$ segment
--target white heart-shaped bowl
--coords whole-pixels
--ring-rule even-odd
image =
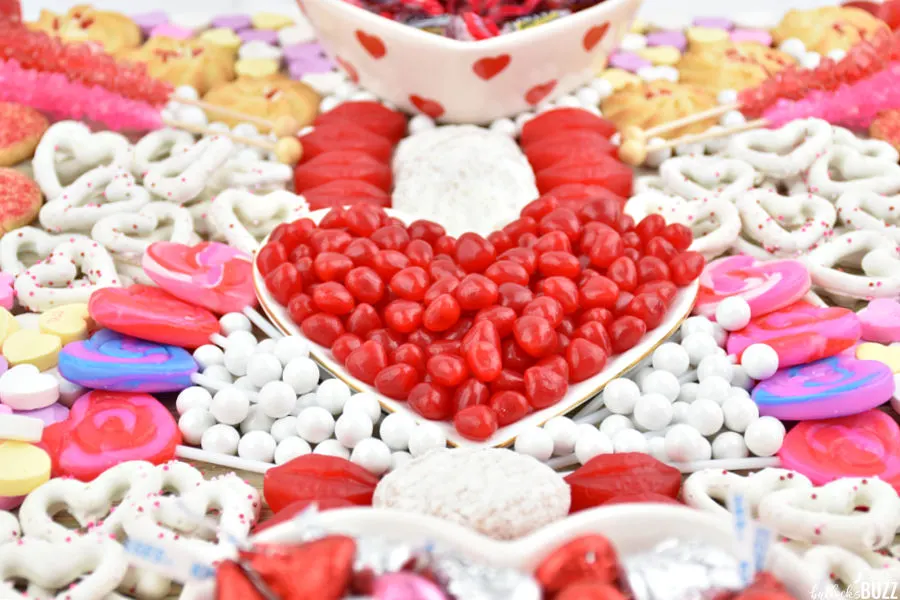
[[[691,313],[698,289],[698,281],[680,289],[664,320],[655,330],[648,332],[638,344],[626,352],[612,357],[602,372],[587,380],[570,385],[567,394],[559,403],[532,413],[512,424],[499,428],[489,439],[482,442],[474,442],[459,435],[450,421],[430,421],[441,428],[452,445],[460,447],[484,447],[509,445],[525,429],[542,424],[553,417],[565,414],[583,404],[599,393],[608,381],[623,374],[649,355],[659,344],[676,332],[681,323]],[[383,408],[389,412],[404,412],[419,422],[426,420],[410,409],[407,403],[382,396],[374,387],[350,375],[333,357],[329,349],[310,341],[311,355],[325,370],[346,383],[354,390],[374,393],[378,398]],[[285,334],[304,337],[300,328],[290,317],[286,308],[276,301],[266,287],[263,278],[254,261],[253,277],[255,289],[262,309],[277,328]],[[387,214],[408,223],[416,219],[392,209],[386,209]],[[308,217],[317,223],[327,213],[329,208],[311,212]],[[261,247],[267,242],[267,238],[262,242]]]
[[[528,110],[535,104],[569,92],[586,83],[602,69],[636,14],[642,0],[606,0],[577,13],[523,30],[476,42],[465,42],[434,34],[385,18],[343,0],[296,0],[316,30],[322,46],[360,85],[404,110],[422,112],[446,122],[480,124]]]
[[[580,512],[561,521],[549,525],[523,538],[512,541],[497,541],[457,524],[431,516],[386,509],[356,508],[329,510],[318,515],[316,522],[329,532],[380,537],[398,542],[419,545],[429,542],[478,562],[531,572],[546,555],[570,539],[587,533],[599,533],[611,540],[621,558],[646,551],[667,540],[697,541],[713,545],[730,553],[734,552],[733,531],[729,520],[683,506],[639,503],[602,507]],[[806,571],[800,558],[784,545],[775,542],[768,553],[767,567],[796,598],[813,598],[812,592],[823,582],[815,581]],[[298,529],[291,521],[264,531],[254,539],[259,542],[288,542],[298,539]],[[210,585],[194,584],[185,589],[182,600],[205,600],[213,597]]]

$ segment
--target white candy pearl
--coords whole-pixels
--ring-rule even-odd
[[[646,379],[656,371],[648,364],[643,362],[638,365],[636,370],[632,372],[632,378],[639,388],[642,388]]]
[[[718,353],[720,348],[712,334],[698,332],[692,333],[683,338],[681,345],[686,351],[692,365],[698,365],[703,358]]]
[[[189,100],[199,100],[199,95],[196,89],[189,85],[182,85],[177,87],[174,91],[174,96],[177,98]]]
[[[275,420],[266,414],[258,404],[250,407],[247,417],[240,423],[240,431],[245,434],[254,431],[270,431]]]
[[[517,437],[515,441],[514,448],[516,452],[530,456],[540,461],[546,461],[552,456],[554,448],[554,444],[552,436],[546,430],[536,427],[531,427],[522,431]]]
[[[318,384],[320,372],[316,363],[307,357],[299,357],[290,360],[284,368],[282,376],[282,380],[293,388],[294,392],[299,395],[306,394],[315,390]]]
[[[296,437],[297,433],[296,429],[297,425],[297,418],[294,416],[288,416],[275,420],[270,427],[270,432],[275,440],[278,443],[290,437]]]
[[[330,95],[325,97],[321,100],[319,108],[320,112],[324,113],[334,109],[339,105],[343,103],[343,100],[338,97],[334,95]]]
[[[674,401],[678,396],[680,389],[680,384],[676,376],[668,371],[660,370],[656,370],[645,378],[640,388],[644,394],[658,394],[664,396],[670,402]]]
[[[206,114],[203,109],[195,106],[189,106],[179,105],[175,112],[175,118],[179,121],[197,127],[204,127],[207,125],[208,121]]]
[[[673,152],[672,148],[667,147],[648,152],[645,163],[648,167],[657,168],[672,156]],[[658,137],[652,137],[647,144],[651,148],[666,142],[665,139]]]
[[[716,307],[715,314],[716,322],[727,331],[736,331],[745,327],[749,324],[751,317],[751,308],[745,299],[739,296],[733,296],[723,299]]]
[[[626,416],[618,414],[613,414],[605,418],[599,425],[599,431],[605,434],[611,438],[619,431],[626,429],[633,429],[635,424]]]
[[[274,461],[276,465],[281,465],[297,457],[311,453],[312,449],[308,442],[298,437],[294,436],[283,439],[279,442],[274,453]]]
[[[799,61],[801,65],[806,69],[814,69],[818,67],[820,63],[822,58],[820,54],[816,52],[806,52]]]
[[[596,427],[589,425],[579,425],[579,433],[575,447],[575,454],[580,464],[584,464],[596,456],[602,454],[608,454],[613,452],[613,443],[607,435],[600,432]],[[586,429],[582,429],[582,427],[590,428],[590,432]]]
[[[308,358],[309,354],[309,345],[307,341],[298,336],[286,336],[275,340],[275,346],[274,353],[282,365],[286,365],[296,358]]]
[[[648,449],[647,445],[647,441],[643,434],[636,430],[630,430],[626,429],[618,432],[613,436],[612,441],[615,453],[620,453],[633,452],[646,453]]]
[[[259,135],[259,130],[253,123],[243,122],[234,126],[232,130],[233,133],[239,136],[253,138]],[[245,316],[240,313],[228,313],[231,314],[238,314]]]
[[[614,92],[613,86],[607,79],[598,77],[593,80],[590,84],[590,87],[595,90],[600,94],[600,99],[601,101],[611,96]]]
[[[401,467],[407,463],[412,460],[412,455],[405,451],[396,451],[391,454],[391,463],[390,470],[392,471],[397,469]]]
[[[202,373],[204,376],[212,379],[218,381],[229,383],[233,381],[232,375],[224,365],[220,365],[214,364],[204,369]]]
[[[742,113],[736,110],[732,110],[725,113],[720,119],[719,124],[725,128],[732,128],[743,124],[747,121]]]
[[[669,372],[676,376],[682,375],[688,371],[690,364],[690,359],[684,348],[677,343],[668,342],[659,346],[652,354],[652,364],[655,369]]]
[[[641,397],[635,405],[633,417],[636,424],[648,431],[658,431],[668,426],[673,417],[672,401],[663,395],[655,393],[650,393]]]
[[[682,340],[694,333],[705,333],[712,336],[714,330],[712,322],[705,317],[699,316],[695,316],[685,320],[680,329]]]
[[[391,413],[386,416],[379,425],[379,437],[393,450],[404,450],[408,449],[409,439],[411,434],[416,427],[414,420],[404,413]]]
[[[277,444],[273,437],[268,432],[262,431],[251,431],[243,436],[239,441],[238,450],[238,454],[241,458],[263,462],[272,462]]]
[[[226,353],[228,346],[246,346],[255,350],[258,343],[258,341],[254,334],[250,331],[238,329],[229,334],[226,340],[225,347],[226,345]]]
[[[690,404],[682,401],[677,401],[672,404],[672,423],[687,423],[689,414]]]
[[[374,438],[368,438],[360,441],[354,447],[350,457],[351,461],[364,468],[375,475],[380,475],[388,471],[391,466],[391,452],[387,445],[382,441]]]
[[[336,379],[329,379],[322,382],[316,391],[317,404],[335,415],[341,414],[344,406],[351,396],[350,388],[343,381]]]
[[[258,388],[262,388],[269,383],[280,379],[282,374],[282,366],[279,360],[273,354],[261,354],[257,353],[250,357],[247,367],[247,376],[254,386]]]
[[[225,352],[225,366],[232,375],[239,376],[247,375],[247,369],[250,357],[254,354],[254,346],[248,346],[241,344],[230,343]]]
[[[744,368],[748,376],[756,380],[763,380],[768,378],[775,374],[779,366],[779,361],[778,356],[774,349],[765,344],[753,344],[744,350],[741,359],[741,364]]]
[[[614,413],[627,415],[632,413],[636,402],[640,397],[640,389],[635,382],[627,378],[617,378],[607,383],[603,391],[603,398],[605,406]]]
[[[343,414],[350,412],[359,411],[367,415],[369,419],[372,423],[377,423],[381,417],[381,407],[376,396],[368,392],[353,394],[343,407]]]
[[[250,407],[249,399],[246,393],[232,386],[229,386],[215,393],[211,400],[210,411],[215,418],[221,423],[228,425],[237,425],[246,418]]]
[[[797,38],[792,37],[785,40],[779,45],[778,49],[798,60],[806,53],[806,48],[804,42]]]
[[[317,406],[316,401],[316,397],[315,393],[309,393],[298,397],[292,414],[297,415],[306,408]]]
[[[726,89],[720,91],[717,96],[717,102],[721,105],[730,105],[736,103],[738,100],[738,91],[730,89]]]
[[[647,38],[643,35],[636,33],[630,33],[625,34],[619,44],[619,49],[632,52],[645,48],[647,45]]]
[[[350,451],[344,447],[336,440],[332,439],[328,439],[316,445],[313,453],[322,455],[335,456],[349,460],[350,455]]]
[[[748,449],[756,456],[766,457],[775,455],[781,447],[784,440],[785,432],[785,426],[777,419],[770,416],[764,416],[753,422],[748,426],[744,435],[744,440]]]
[[[192,445],[196,445],[200,444],[203,434],[210,428],[216,424],[216,419],[205,408],[195,407],[184,412],[180,417],[178,421],[178,426],[183,438],[185,442]]]
[[[694,382],[681,383],[681,386],[677,400],[683,403],[691,403],[698,398],[699,384]]]
[[[240,435],[234,427],[223,424],[216,424],[205,431],[202,435],[200,444],[202,449],[206,451],[219,454],[232,455],[236,453],[240,439]]]
[[[422,132],[434,129],[436,127],[434,120],[426,115],[419,114],[412,117],[409,122],[408,127],[410,135],[415,135]]]
[[[664,462],[669,460],[666,450],[665,437],[663,436],[656,436],[658,437],[653,437],[647,440],[647,452],[659,461]]]
[[[556,100],[556,107],[577,108],[582,108],[581,103],[578,98],[572,95],[564,95]]]
[[[373,425],[368,416],[361,412],[352,412],[342,414],[337,420],[335,426],[335,437],[344,447],[352,449],[362,440],[371,437],[373,429]]]
[[[728,338],[728,333],[721,325],[717,323],[713,323],[713,337],[719,347],[718,353],[725,355],[724,347]]]
[[[601,101],[601,95],[598,91],[591,87],[583,87],[576,92],[576,96],[582,107],[597,107]]]
[[[731,395],[731,386],[728,381],[721,377],[713,375],[707,377],[699,383],[697,390],[697,399],[703,399],[712,401],[720,405]]]
[[[275,419],[281,418],[291,414],[296,402],[296,395],[292,387],[283,381],[271,381],[263,386],[258,393],[257,400],[260,406],[266,415]]]
[[[732,365],[732,376],[731,383],[733,387],[748,390],[753,387],[754,383],[747,373],[745,368],[741,365]]]
[[[219,323],[222,334],[228,338],[233,332],[240,331],[252,332],[252,325],[249,319],[241,313],[234,312],[225,314],[219,319]]]
[[[233,384],[236,388],[250,392],[254,392],[250,396],[250,402],[257,402],[258,398],[254,394],[258,393],[258,388],[251,382],[248,376],[243,376],[236,379]]]
[[[263,354],[274,355],[274,351],[276,344],[276,340],[269,338],[267,338],[260,341],[256,346],[254,352],[256,354]],[[281,370],[281,364],[279,361],[279,377]]]
[[[696,456],[701,455],[703,451],[703,443],[705,440],[695,428],[685,424],[676,424],[669,429],[666,434],[664,439],[666,454],[669,460],[673,462],[689,462],[697,460]]]
[[[297,434],[311,444],[319,444],[333,435],[335,424],[334,418],[330,412],[319,406],[312,406],[301,411],[297,418]]]
[[[749,425],[759,419],[759,413],[758,406],[749,398],[745,398],[740,396],[732,395],[726,399],[722,407],[725,425],[729,430],[740,433],[745,432]]]
[[[720,430],[724,421],[723,411],[720,405],[714,401],[701,398],[692,403],[689,408],[687,423],[694,428],[702,435],[707,436],[712,435]]]
[[[516,125],[512,120],[505,118],[499,119],[492,122],[490,126],[490,131],[511,137],[515,137],[516,133]]]
[[[729,383],[730,383],[733,373],[733,365],[727,356],[717,355],[711,355],[702,359],[698,365],[697,370],[697,375],[698,379],[701,384],[707,379],[711,377],[718,377]]]
[[[831,59],[836,62],[843,60],[846,56],[846,51],[839,49],[834,49],[827,53],[827,57]]]
[[[560,456],[565,455],[569,455],[573,453],[578,434],[577,425],[572,419],[564,416],[560,416],[552,418],[545,423],[544,428],[550,435],[554,443],[554,455]]]
[[[738,433],[730,431],[725,431],[716,436],[712,443],[712,457],[715,459],[731,459],[744,458],[748,456],[749,452],[742,435]]]
[[[408,445],[410,454],[414,457],[419,457],[432,450],[446,448],[446,437],[443,431],[435,425],[430,423],[421,423],[410,434]]]
[[[535,114],[530,112],[523,112],[516,116],[515,121],[516,128],[518,133],[520,133],[525,124],[526,124],[535,117]]]
[[[193,408],[209,409],[212,400],[212,396],[209,391],[204,388],[197,386],[192,386],[181,391],[176,398],[176,410],[180,416]]]
[[[224,365],[224,352],[217,346],[210,344],[206,344],[197,348],[193,353],[193,357],[201,369],[205,369],[212,365]]]

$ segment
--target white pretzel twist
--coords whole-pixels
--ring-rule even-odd
[[[665,182],[659,175],[641,175],[634,178],[633,191],[633,195],[638,195],[647,192],[656,192],[666,194],[668,193]]]
[[[77,303],[87,303],[92,293],[100,288],[121,286],[113,260],[106,250],[96,242],[85,237],[74,241],[61,244],[55,248],[46,261],[32,266],[15,277],[15,288],[20,304],[34,312],[43,312],[59,306]],[[82,277],[78,277],[79,269]]]
[[[192,134],[181,130],[167,128],[151,132],[140,139],[134,146],[132,172],[137,177],[142,178],[150,169],[171,156],[186,152],[194,145],[195,140]]]
[[[885,194],[900,194],[900,167],[895,162],[873,159],[848,146],[833,146],[813,163],[809,170],[807,179],[810,191],[832,200],[836,199],[845,192],[865,190]]]
[[[839,198],[836,204],[838,216],[842,224],[853,230],[870,230],[878,232],[890,238],[896,243],[900,243],[900,196],[885,196],[867,191],[848,191]]]
[[[803,562],[811,571],[815,581],[830,581],[827,600],[846,598],[890,598],[900,579],[900,561],[890,556],[875,552],[853,553],[839,546],[813,546],[803,554]]]
[[[881,140],[873,139],[868,139],[859,137],[849,130],[844,128],[835,126],[833,129],[833,141],[835,145],[846,146],[867,157],[886,162],[897,163],[900,158],[900,153],[890,144]]]
[[[46,203],[41,209],[39,217],[42,226],[52,232],[89,231],[97,221],[107,216],[122,213],[136,212],[150,201],[149,193],[136,183],[132,175],[121,167],[115,165],[98,167],[82,175],[74,182],[62,190],[56,198]]]
[[[813,285],[822,288],[830,294],[846,297],[868,300],[875,298],[894,298],[900,295],[900,249],[894,241],[880,233],[868,230],[848,232],[831,238],[828,242],[820,245],[801,258],[809,271]],[[859,266],[863,273],[859,274],[837,270],[838,266]]]
[[[283,189],[293,176],[293,171],[290,166],[277,162],[238,156],[227,161],[212,177],[209,183],[208,188],[216,192],[233,188],[240,188],[258,192],[262,192]]]
[[[767,190],[783,195],[791,196],[809,193],[809,189],[806,181],[803,176],[794,176],[783,179],[765,179],[757,188]]]
[[[8,233],[0,237],[0,270],[15,276],[20,274],[33,265],[45,260],[52,254],[55,248],[64,243],[90,239],[85,236],[77,234],[66,234],[54,235],[35,227],[27,226]]]
[[[32,162],[34,178],[49,201],[56,198],[67,184],[67,180],[75,177],[96,167],[106,165],[129,169],[132,161],[132,149],[127,139],[119,134],[109,132],[91,133],[90,129],[82,123],[73,121],[64,121],[55,124],[48,128],[37,147]]]
[[[304,198],[285,191],[276,191],[260,197],[243,190],[232,189],[219,194],[209,208],[210,219],[216,232],[227,240],[229,244],[247,253],[256,253],[260,244],[260,238],[267,234],[280,223],[293,221],[309,212],[309,207]],[[255,235],[248,227],[264,232],[262,236]]]
[[[149,169],[144,177],[144,186],[153,194],[165,200],[183,204],[199,196],[206,188],[213,174],[224,165],[234,150],[234,144],[227,137],[213,136],[202,140],[185,151],[158,162]]]
[[[157,285],[146,273],[140,264],[136,264],[123,258],[116,260],[114,259],[115,266],[123,287],[128,287],[135,284],[158,287]]]
[[[892,543],[900,523],[900,498],[891,485],[876,478],[843,478],[814,489],[797,488],[780,490],[764,496],[759,505],[759,517],[761,522],[771,527],[779,534],[792,540],[820,544],[834,544],[852,551],[867,552],[887,547]],[[860,512],[855,509],[861,506],[868,507],[867,512]]]
[[[682,500],[691,507],[725,516],[731,515],[724,505],[731,494],[741,494],[750,508],[753,518],[757,517],[760,503],[768,495],[784,489],[797,489],[808,490],[814,486],[803,474],[784,469],[768,468],[761,471],[744,476],[718,469],[707,469],[693,473],[685,480],[682,490]]]
[[[97,222],[91,230],[91,237],[115,254],[127,254],[141,256],[152,242],[164,240],[189,245],[199,242],[199,236],[195,233],[193,219],[189,210],[173,203],[156,201],[148,203],[137,213],[111,215]]]
[[[668,191],[689,200],[700,200],[718,198],[734,201],[741,194],[754,187],[756,172],[748,163],[739,160],[714,157],[677,157],[665,161],[660,167],[660,174]]]
[[[736,203],[743,225],[742,232],[744,237],[736,241],[735,250],[762,259],[774,257],[792,257],[805,252],[831,235],[836,219],[835,207],[826,199],[810,194],[786,197],[764,189],[754,189],[741,196]]]
[[[752,130],[732,136],[726,151],[726,155],[746,162],[770,178],[781,179],[796,176],[809,169],[813,162],[831,146],[833,137],[831,124],[817,118],[793,121],[776,130],[762,129]]]

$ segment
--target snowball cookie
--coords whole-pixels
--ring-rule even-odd
[[[389,508],[430,515],[466,526],[492,538],[506,540],[522,537],[552,522],[567,517],[570,505],[570,489],[561,476],[536,459],[505,449],[490,448],[486,449],[450,449],[432,452],[408,462],[382,478],[374,492],[373,507]]]

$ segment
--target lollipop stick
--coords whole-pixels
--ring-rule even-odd
[[[574,421],[579,424],[584,424],[597,425],[613,413],[608,409],[604,408],[597,411],[583,416],[577,415]]]
[[[264,474],[275,465],[259,461],[245,459],[233,456],[210,452],[197,448],[181,445],[176,446],[176,457],[185,460],[198,461],[216,465],[231,469],[236,469],[249,472]]]
[[[668,463],[672,466],[679,469],[683,473],[688,473],[708,469],[725,470],[729,471],[750,470],[754,470],[766,468],[776,468],[781,466],[781,460],[776,456],[771,457],[755,457],[732,459],[718,459],[685,463]]]
[[[595,396],[576,413],[574,419],[577,421],[583,417],[587,416],[591,413],[593,413],[602,407],[604,402],[602,393],[599,393]]]
[[[300,129],[300,124],[292,116],[284,116],[274,120],[247,114],[239,111],[201,100],[187,99],[172,96],[171,100],[178,103],[196,106],[207,112],[233,118],[256,125],[262,129],[275,133],[278,137],[295,135]]]
[[[193,384],[218,392],[234,385],[232,383],[213,378],[200,373],[195,373],[190,377]],[[254,403],[257,393],[253,391],[245,389],[241,389]]]
[[[694,123],[713,118],[719,117],[732,110],[739,110],[740,104],[734,104],[718,106],[701,112],[688,115],[643,131],[645,139],[656,137],[669,131],[683,127]]]
[[[677,146],[702,142],[723,137],[742,132],[767,126],[768,121],[764,119],[758,119],[725,129],[711,131],[683,136],[679,138],[652,145],[647,148],[648,152],[652,152],[667,148],[673,148]]]
[[[279,339],[284,335],[279,331],[264,317],[259,312],[249,307],[243,309],[243,314],[264,333],[269,337],[273,339]]]
[[[210,341],[224,349],[227,348],[228,342],[226,337],[218,333],[215,333],[210,336]]]

